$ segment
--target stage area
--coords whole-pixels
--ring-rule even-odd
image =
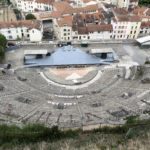
[[[112,52],[111,58],[109,54],[107,58],[107,53],[105,54],[106,56],[104,59],[95,55],[88,53],[79,49],[80,48],[75,48],[71,46],[66,46],[64,47],[59,48],[55,50],[54,51],[54,52],[49,53],[46,55],[36,57],[29,57],[25,56],[25,58],[28,58],[23,61],[25,61],[25,65],[36,66],[65,66],[82,65],[92,65],[109,64],[114,61],[115,61],[113,53]]]

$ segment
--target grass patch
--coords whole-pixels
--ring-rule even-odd
[[[108,139],[110,140],[110,144],[109,146],[114,149],[117,145],[124,144],[125,140],[132,139],[137,137],[141,137],[142,134],[146,139],[145,133],[149,132],[150,130],[150,120],[139,120],[139,116],[131,116],[126,118],[127,121],[126,124],[122,126],[110,127],[107,126],[96,129],[89,131],[75,130],[71,130],[63,131],[59,130],[57,126],[55,126],[51,128],[45,127],[44,125],[38,124],[31,124],[20,127],[14,125],[12,126],[4,125],[0,125],[0,145],[4,148],[22,145],[27,145],[39,143],[43,141],[52,143],[56,143],[60,141],[62,141],[64,148],[65,146],[65,141],[72,141],[72,145],[77,148],[79,148],[82,146],[88,147],[91,144],[96,144],[97,147],[101,148],[101,147],[107,140]],[[96,142],[100,139],[104,142],[98,143]],[[115,137],[116,139],[114,144],[114,141]],[[104,145],[103,149],[106,146]],[[58,144],[57,147],[59,147]]]

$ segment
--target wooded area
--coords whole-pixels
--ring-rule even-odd
[[[150,8],[150,0],[139,0],[139,5],[149,6]]]

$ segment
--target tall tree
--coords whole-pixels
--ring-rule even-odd
[[[3,47],[1,45],[0,47],[0,63],[3,62],[3,61],[5,57],[5,51]]]
[[[139,0],[139,5],[150,6],[150,0]]]
[[[4,62],[3,61],[5,57],[5,50],[7,42],[7,41],[4,35],[0,34],[0,62]]]
[[[7,42],[7,41],[5,36],[1,34],[0,35],[0,46],[2,46],[5,50]]]

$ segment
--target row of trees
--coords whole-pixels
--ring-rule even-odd
[[[0,34],[0,62],[4,62],[3,61],[5,57],[5,50],[7,42],[7,41],[4,35]]]

